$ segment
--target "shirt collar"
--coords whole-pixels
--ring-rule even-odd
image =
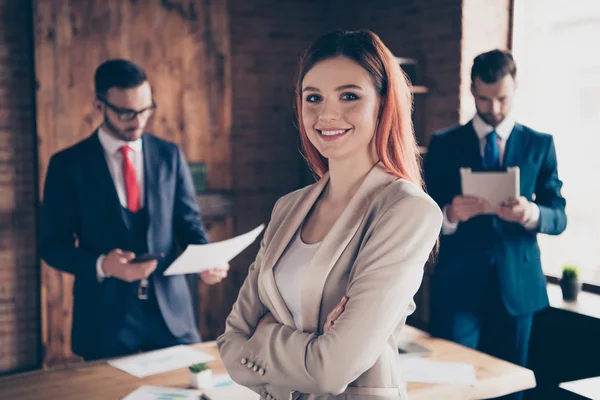
[[[515,125],[515,120],[510,113],[496,128],[487,124],[477,113],[472,121],[473,127],[479,139],[481,140],[485,139],[488,134],[495,130],[499,137],[504,141],[508,139]]]
[[[138,139],[134,141],[125,141],[118,139],[111,135],[101,126],[98,130],[98,137],[100,142],[106,153],[110,155],[114,155],[118,152],[120,148],[124,146],[128,146],[136,153],[140,153],[142,150],[142,138]]]

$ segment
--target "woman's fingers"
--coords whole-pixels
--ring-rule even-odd
[[[326,332],[333,326],[335,322],[341,315],[344,311],[348,300],[348,297],[344,296],[336,306],[328,315],[325,326],[324,327],[324,331]]]

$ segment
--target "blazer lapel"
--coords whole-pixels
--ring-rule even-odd
[[[308,332],[317,332],[319,327],[319,321],[322,297],[326,280],[330,272],[360,226],[372,200],[386,185],[397,179],[385,171],[384,167],[379,163],[373,167],[364,179],[361,185],[344,210],[325,237],[307,267],[302,285],[301,299],[302,319],[303,331]]]
[[[278,314],[279,320],[288,326],[296,328],[293,318],[282,297],[276,285],[273,269],[279,259],[325,187],[329,179],[329,174],[325,174],[319,181],[315,183],[294,208],[294,212],[289,214],[279,225],[265,256],[265,272],[263,275],[263,283],[265,291],[272,303],[275,311]]]
[[[515,124],[506,144],[505,152],[504,156],[503,165],[504,168],[508,167],[517,166],[521,165],[523,156],[526,152],[528,144],[529,138],[522,133],[522,126],[519,124]]]
[[[154,252],[155,235],[160,235],[160,226],[157,225],[161,222],[159,218],[152,218],[155,213],[160,212],[161,206],[159,203],[159,185],[158,180],[160,175],[158,172],[161,162],[155,143],[150,136],[144,134],[142,149],[144,160],[144,177],[145,205],[148,217],[147,244],[148,252]]]
[[[461,161],[462,166],[476,170],[481,170],[483,167],[479,139],[473,127],[472,121],[471,121],[465,125],[462,133],[463,135],[461,143],[459,143],[458,152],[463,154],[461,155],[462,163]]]
[[[95,177],[93,181],[93,185],[99,193],[100,196],[106,199],[109,217],[110,218],[116,217],[115,220],[118,232],[124,233],[127,229],[123,216],[120,202],[116,188],[106,160],[103,148],[98,137],[98,133],[96,130],[90,139],[90,144],[89,153],[87,158],[88,164],[88,168]]]

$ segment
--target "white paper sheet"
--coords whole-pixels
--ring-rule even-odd
[[[468,363],[448,362],[433,361],[421,358],[408,358],[406,359],[401,359],[400,366],[401,364],[402,378],[407,382],[433,383],[442,384],[453,384],[474,385],[477,381],[475,371],[473,365]]]
[[[135,355],[111,360],[108,361],[108,364],[127,373],[140,378],[181,368],[187,367],[193,364],[207,362],[215,360],[215,358],[203,352],[184,345],[181,345],[172,347],[145,353]]]
[[[188,245],[186,249],[167,269],[163,275],[174,275],[195,273],[199,273],[203,271],[217,266],[226,264],[255,241],[264,228],[264,223],[251,231],[228,240],[201,245]]]
[[[558,386],[564,389],[585,397],[596,400],[600,399],[600,377],[589,378],[580,380],[562,383]]]
[[[256,400],[261,399],[259,395],[251,390],[232,381],[228,374],[218,374],[213,376],[214,383],[215,387],[204,392],[205,398],[209,400]]]
[[[170,387],[152,386],[145,385],[138,388],[122,399],[123,400],[198,400],[203,399],[201,391],[175,388]]]

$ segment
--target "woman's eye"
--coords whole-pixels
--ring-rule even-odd
[[[320,97],[317,95],[312,94],[307,96],[306,99],[307,102],[312,103],[316,102],[320,100]]]
[[[342,100],[351,101],[358,100],[359,98],[358,96],[353,93],[343,93],[341,97]]]

